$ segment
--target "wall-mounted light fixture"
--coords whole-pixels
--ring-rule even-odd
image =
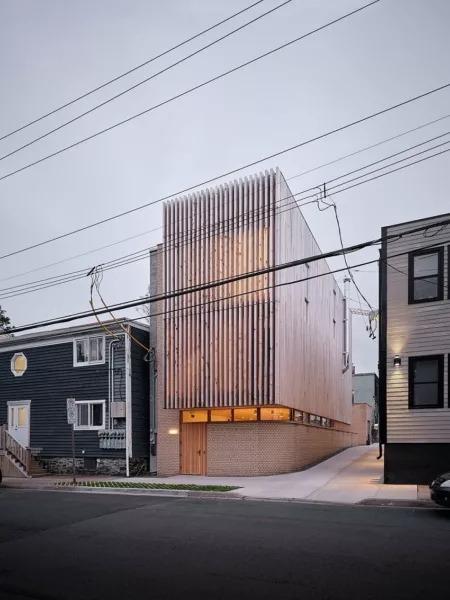
[[[394,367],[400,367],[401,365],[401,357],[399,355],[395,355],[394,358]]]
[[[177,435],[178,433],[178,429],[176,428],[170,428],[168,431],[169,434],[172,435]]]

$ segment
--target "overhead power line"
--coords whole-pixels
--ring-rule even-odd
[[[299,204],[309,199],[318,197],[318,192],[324,184],[327,190],[335,192],[338,188],[373,174],[441,147],[445,145],[450,144],[450,140],[417,153],[411,155],[398,161],[393,162],[331,187],[328,185],[355,173],[362,171],[396,156],[403,154],[439,138],[450,135],[450,131],[444,134],[409,147],[401,151],[329,180],[324,183],[293,193],[276,201],[270,209],[279,208],[282,202],[302,195],[308,192],[314,192],[305,197],[300,197],[295,201],[282,205],[281,208],[285,208],[290,205],[292,210],[305,204]],[[197,228],[198,233],[193,234],[188,225],[184,233],[174,236],[170,233],[166,234],[166,238],[170,241],[169,247],[166,241],[166,249],[175,248],[181,248],[186,243],[191,243],[200,241],[208,238],[211,234],[215,235],[221,233],[221,226],[223,226],[222,232],[239,221],[251,214],[259,213],[262,214],[261,219],[266,218],[267,209],[264,207],[257,207],[257,209],[245,211],[237,216],[230,219],[224,219],[215,223],[212,227],[207,225]],[[182,218],[175,221],[175,225],[185,221],[187,226],[188,218]],[[422,161],[419,160],[404,166],[405,168]],[[248,199],[248,193],[243,194],[243,200]],[[385,175],[398,171],[395,169]],[[206,233],[202,236],[200,231],[206,231]],[[228,202],[228,208],[233,200],[233,199]],[[361,183],[371,182],[370,179]],[[438,154],[426,158],[432,158]],[[315,199],[312,203],[316,203]]]
[[[312,168],[308,170],[292,176],[286,179],[286,181],[301,177],[318,170],[354,156],[389,142],[400,138],[404,136],[444,120],[450,118],[450,113],[437,119],[435,119],[426,123],[393,136],[350,153],[328,162]]]
[[[160,75],[185,62],[209,48],[233,35],[290,3],[293,0],[285,0],[283,3],[245,23],[237,28],[191,53],[152,75],[144,79],[121,92],[98,104],[77,116],[72,118],[58,126],[0,157],[0,161],[9,157],[47,137],[106,105],[121,97],[144,84],[154,79]]]
[[[374,0],[374,1],[347,14],[288,42],[235,67],[212,78],[151,107],[113,125],[99,131],[79,141],[64,147],[57,151],[45,156],[22,167],[8,173],[0,177],[0,181],[19,173],[82,144],[93,139],[146,114],[206,86],[235,72],[294,44],[355,14],[379,2],[381,0]]]
[[[210,31],[231,20],[265,1],[266,0],[259,0],[252,4],[207,28],[187,39],[125,72],[111,79],[87,92],[39,117],[0,137],[0,141],[5,139],[52,115],[102,89],[145,66],[181,47],[198,38]]]
[[[268,209],[264,207],[258,207],[252,210],[245,211],[237,216],[217,222],[212,227],[205,225],[196,229],[196,234],[187,227],[185,233],[174,235],[167,233],[165,249],[180,249],[188,243],[197,243],[211,236],[223,233],[230,227],[235,227],[240,220],[248,218],[249,225],[267,218],[267,213],[276,209],[278,215],[289,210],[294,210],[311,203],[318,203],[318,192],[312,193],[304,197],[299,196],[311,191],[320,189],[320,185],[293,193],[274,202],[273,206]],[[442,144],[437,145],[428,149],[370,171],[359,176],[330,187],[329,184],[356,172],[363,170],[390,158],[389,156],[382,160],[376,161],[358,169],[325,182],[328,191],[335,193],[349,189],[355,186],[337,190],[342,186],[368,176],[425,153],[445,145],[450,144],[450,140]],[[436,153],[424,159],[412,162],[400,168],[389,171],[381,176],[388,175],[397,171],[442,154]],[[393,156],[409,151],[416,146],[412,146]],[[361,184],[369,182],[379,177],[365,179]],[[250,219],[250,215],[258,215],[262,215],[257,219]],[[295,199],[290,202],[282,204],[285,200]],[[179,223],[186,219],[180,219],[174,223]],[[244,194],[243,199],[248,198],[248,194]],[[309,199],[313,199],[312,202],[304,202]]]
[[[364,175],[352,179],[352,180],[338,184],[329,189],[330,191],[337,190],[333,191],[334,195],[348,190],[391,174],[412,166],[426,161],[447,153],[450,149],[446,149],[436,153],[413,162],[391,170],[385,173],[382,173],[367,180],[356,183],[340,190],[335,189],[340,186],[353,181],[355,181],[372,173],[380,171],[380,169],[377,169]],[[392,164],[400,163],[402,161],[396,161],[397,162]],[[387,165],[385,168],[389,167],[391,165]]]
[[[131,323],[139,321],[147,321],[152,318],[173,313],[179,313],[183,311],[201,308],[207,305],[218,303],[246,295],[248,295],[249,291],[244,291],[222,298],[216,298],[187,306],[168,309],[145,316],[133,318],[122,317],[127,323]],[[337,268],[326,273],[321,273],[290,281],[279,283],[271,283],[264,287],[258,289],[264,291],[277,287],[282,287],[295,284],[314,279],[339,273],[343,271],[347,271],[347,267]],[[386,262],[379,258],[352,265],[349,265],[350,269],[358,270],[359,267],[375,264],[381,261]],[[73,320],[92,317],[92,313],[75,313],[71,315],[65,315],[68,317],[77,317],[69,320]],[[425,246],[424,248],[432,248],[440,245],[449,243],[450,239]],[[57,324],[47,321],[34,324],[37,328],[47,326],[51,324]],[[409,251],[404,251],[392,255],[388,258],[392,258],[404,255],[409,254]],[[67,331],[54,336],[56,338],[67,337]],[[225,307],[221,310],[233,310],[235,307]],[[144,300],[143,304],[148,304],[149,300]],[[92,324],[86,324],[86,327],[92,327]],[[379,310],[380,316],[383,311]],[[105,310],[103,314],[110,311]],[[107,321],[108,325],[112,321]]]
[[[13,290],[17,290],[41,283],[49,282],[75,275],[80,275],[85,276],[92,265],[91,266],[57,275],[42,279],[15,285],[4,288],[0,288],[0,294]],[[107,261],[103,262],[102,266],[106,268],[110,266],[119,265],[125,260],[139,258],[142,256],[149,257],[150,247]]]
[[[383,242],[389,243],[409,235],[430,230],[430,224],[406,230],[399,234],[391,234],[344,248],[339,249],[299,259],[278,265],[271,266],[211,282],[185,288],[176,291],[112,305],[108,309],[96,311],[98,315],[111,311],[123,310],[128,308],[132,308],[146,304],[150,304],[201,292],[254,277],[259,277],[284,270],[351,253],[377,245]],[[91,312],[82,312],[58,318],[31,324],[14,328],[14,332],[17,333],[46,326],[77,320],[91,316]],[[431,225],[434,227],[450,225],[450,219],[444,219]],[[409,250],[389,256],[389,260],[396,256],[408,254]],[[353,266],[356,267],[376,263],[379,259]],[[442,241],[426,247],[442,245]],[[247,290],[237,295],[248,294]],[[318,275],[321,276],[328,275],[328,273]],[[315,276],[304,278],[307,280]],[[224,298],[217,301],[222,301],[228,298]],[[342,270],[347,270],[345,266]],[[272,287],[277,284],[271,284]]]
[[[424,128],[441,121],[449,118],[450,114],[448,114],[396,135],[383,140],[379,142],[358,150],[352,153],[342,156],[327,163],[325,163],[303,172],[286,178],[286,181],[290,181],[325,167],[379,146]],[[118,245],[163,229],[163,225],[143,232],[91,250],[39,267],[4,278],[0,279],[0,283],[6,281],[20,277],[64,263]]]
[[[136,212],[143,209],[156,204],[184,194],[202,186],[204,186],[248,168],[263,162],[299,148],[316,141],[320,140],[381,115],[438,92],[450,87],[449,83],[406,100],[386,108],[314,137],[290,147],[246,164],[227,172],[160,198],[128,210],[60,235],[12,252],[0,256],[0,260],[25,252],[76,234]]]
[[[117,245],[139,238],[159,230],[163,227],[158,227],[120,240],[76,255],[51,263],[23,272],[19,273],[0,279],[0,282],[8,281],[20,277],[46,269],[55,266],[74,260]]]
[[[168,240],[165,244],[165,250],[179,249],[190,243],[197,243],[214,235],[219,235],[230,227],[236,227],[240,219],[248,217],[248,224],[252,225],[261,220],[268,218],[267,209],[263,207],[258,207],[251,211],[247,211],[244,215],[240,215],[231,219],[216,223],[212,228],[201,227],[197,235],[189,231],[174,237],[168,234]],[[47,278],[0,289],[0,299],[6,299],[22,295],[84,278],[91,266],[79,270]],[[315,194],[297,200],[295,196],[302,195],[304,191],[289,194],[275,202],[269,211],[277,210],[276,215],[278,216],[286,212],[297,209],[312,203],[317,203],[319,210],[327,210],[336,204],[326,204],[327,208],[321,209],[319,200]],[[144,249],[101,264],[107,270],[127,265],[150,257],[148,253],[151,248]],[[372,180],[417,163],[411,163],[398,169],[393,170],[376,177],[368,179],[360,183],[367,183]],[[387,168],[402,161],[397,161],[365,174],[361,177],[365,177],[371,174]],[[358,287],[354,281],[355,286],[368,305],[372,308]],[[343,185],[361,178],[359,177],[338,185]],[[305,203],[305,199],[312,197],[316,199]],[[433,155],[415,162],[421,162],[427,158],[432,158],[437,155]],[[411,158],[424,153],[420,152],[407,158]],[[203,236],[201,230],[209,229]],[[290,199],[294,200],[285,204],[283,202]],[[341,245],[343,248],[343,242],[341,237]],[[346,191],[346,188],[338,191]],[[331,190],[339,186],[334,186]]]

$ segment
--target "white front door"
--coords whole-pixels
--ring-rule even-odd
[[[12,437],[18,441],[22,446],[27,447],[29,446],[30,418],[30,402],[8,402],[8,431]]]

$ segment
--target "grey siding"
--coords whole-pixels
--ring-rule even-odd
[[[149,404],[150,400],[149,395],[149,362],[143,359],[148,353],[135,342],[131,340],[131,383],[132,411],[132,454],[133,458],[145,458],[149,457]],[[148,331],[144,331],[135,327],[131,327],[131,334],[145,346],[150,348],[150,336]]]
[[[378,392],[377,387],[377,377],[375,373],[362,373],[353,375],[352,379],[353,393],[353,399],[354,403],[366,403],[373,407],[377,402]]]
[[[448,354],[450,350],[450,301],[448,297],[448,256],[449,230],[436,228],[428,232],[428,237],[421,232],[403,237],[386,245],[387,259],[387,308],[386,317],[387,321],[386,394],[386,409],[387,443],[413,443],[450,442],[450,414],[448,390]],[[444,300],[417,304],[408,305],[408,255],[393,256],[400,252],[413,251],[434,244],[445,246],[444,257]],[[433,354],[444,354],[444,408],[436,409],[419,409],[409,410],[408,405],[408,360],[410,356],[432,355]],[[387,228],[387,234],[399,234],[410,229],[442,220],[442,215],[416,223],[406,223]],[[396,354],[400,355],[402,363],[400,368],[395,368],[392,363]]]
[[[111,338],[107,336],[105,345],[106,357],[106,364],[78,367],[73,366],[73,342],[22,349],[28,360],[27,370],[22,377],[14,377],[10,369],[10,362],[14,353],[21,351],[20,345],[0,353],[0,422],[7,424],[7,401],[31,400],[30,415],[30,447],[42,448],[41,457],[58,457],[71,456],[71,427],[67,424],[66,399],[71,396],[79,400],[106,400],[106,412],[108,417],[108,345]],[[114,458],[125,457],[125,450],[109,450],[99,449],[98,431],[75,431],[77,457]],[[115,363],[118,369],[124,368],[123,359]]]

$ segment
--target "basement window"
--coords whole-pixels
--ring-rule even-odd
[[[105,400],[99,401],[80,401],[76,402],[76,417],[75,430],[99,430],[105,428]]]
[[[208,422],[208,410],[195,410],[193,411],[182,411],[182,423],[189,423]]]
[[[409,408],[413,409],[418,408],[443,408],[444,355],[435,355],[433,356],[409,357]]]
[[[211,422],[231,422],[232,420],[232,413],[231,409],[215,409],[210,412],[210,418]]]
[[[291,410],[288,408],[260,408],[260,419],[268,421],[287,421],[291,420]]]
[[[419,250],[409,254],[408,285],[408,299],[409,303],[419,303],[433,301],[438,301],[443,299],[444,280],[444,247],[431,250]]]
[[[234,409],[234,421],[254,421],[258,420],[258,410],[255,408],[241,408],[239,409]]]

